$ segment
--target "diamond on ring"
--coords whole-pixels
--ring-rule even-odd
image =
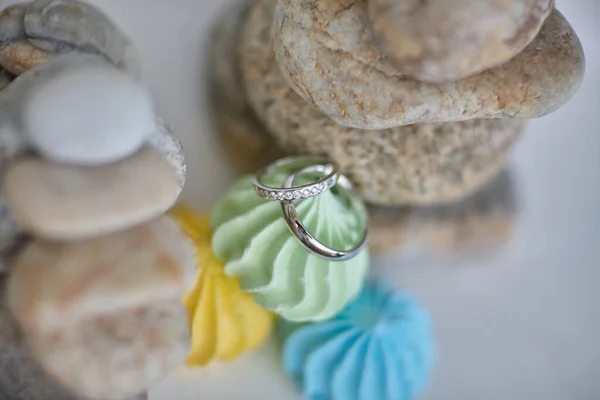
[[[285,158],[277,161],[260,171],[254,176],[253,183],[257,194],[261,197],[268,200],[289,201],[313,197],[328,190],[335,185],[340,175],[336,164],[326,159],[319,157],[303,156]],[[311,183],[294,187],[273,187],[262,184],[261,179],[271,173],[276,172],[293,173],[293,172],[310,166],[315,168],[314,172],[321,173],[323,177]]]

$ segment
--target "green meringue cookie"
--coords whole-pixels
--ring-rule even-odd
[[[211,216],[211,224],[214,231],[212,246],[215,255],[226,262],[225,274],[238,278],[243,290],[250,292],[259,304],[291,321],[315,321],[328,319],[340,311],[361,290],[369,265],[369,255],[366,248],[353,258],[346,261],[328,261],[306,250],[289,230],[281,214],[281,206],[278,201],[264,200],[255,193],[251,177],[246,177],[234,185],[229,192],[215,207]],[[350,249],[362,239],[365,221],[351,209],[344,199],[330,190],[314,197],[293,202],[301,219],[312,235],[331,248]],[[262,182],[270,186],[281,187],[288,173],[278,170],[263,178]],[[296,186],[314,182],[318,175],[307,174],[297,178]]]

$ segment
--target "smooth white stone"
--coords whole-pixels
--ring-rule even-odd
[[[28,146],[22,119],[24,106],[31,97],[31,95],[38,87],[62,74],[90,66],[113,67],[104,57],[93,54],[69,53],[58,56],[22,74],[14,80],[0,92],[0,144],[8,155],[13,155],[27,148]]]
[[[127,157],[139,149],[155,128],[154,108],[152,98],[146,89],[126,74],[110,66],[89,64],[79,69],[70,69],[47,80],[43,80],[32,90],[28,99],[24,102],[23,119],[24,130],[32,146],[47,158],[57,162],[90,165],[109,163]]]

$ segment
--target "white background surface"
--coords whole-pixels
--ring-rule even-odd
[[[581,90],[569,104],[554,114],[532,122],[514,154],[513,163],[518,176],[523,212],[515,242],[500,258],[480,265],[452,266],[406,264],[399,257],[376,261],[373,271],[414,292],[433,315],[438,343],[438,360],[431,385],[421,398],[432,400],[600,400],[600,189],[600,0],[557,0],[557,6],[573,25],[585,48],[587,59],[587,73]],[[143,61],[143,78],[154,94],[160,112],[183,141],[189,166],[184,198],[200,209],[210,207],[233,181],[234,176],[211,131],[204,100],[206,51],[209,30],[219,11],[229,1],[219,0],[90,0],[113,18],[137,45]],[[151,399],[229,399],[256,398],[289,400],[299,398],[280,370],[274,345],[268,346],[231,364],[215,365],[203,371],[180,370],[151,391]],[[15,1],[0,0],[4,5]]]

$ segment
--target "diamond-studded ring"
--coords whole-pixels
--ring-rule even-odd
[[[340,175],[339,170],[336,164],[324,158],[308,156],[295,156],[293,157],[287,157],[276,161],[260,171],[254,177],[253,182],[257,194],[261,197],[269,200],[284,201],[290,201],[313,197],[318,195],[328,190],[332,187],[336,185]],[[314,166],[314,171],[325,175],[321,179],[309,184],[287,188],[268,186],[262,183],[262,179],[269,174],[279,169],[283,169],[288,173],[293,173],[308,166]]]

